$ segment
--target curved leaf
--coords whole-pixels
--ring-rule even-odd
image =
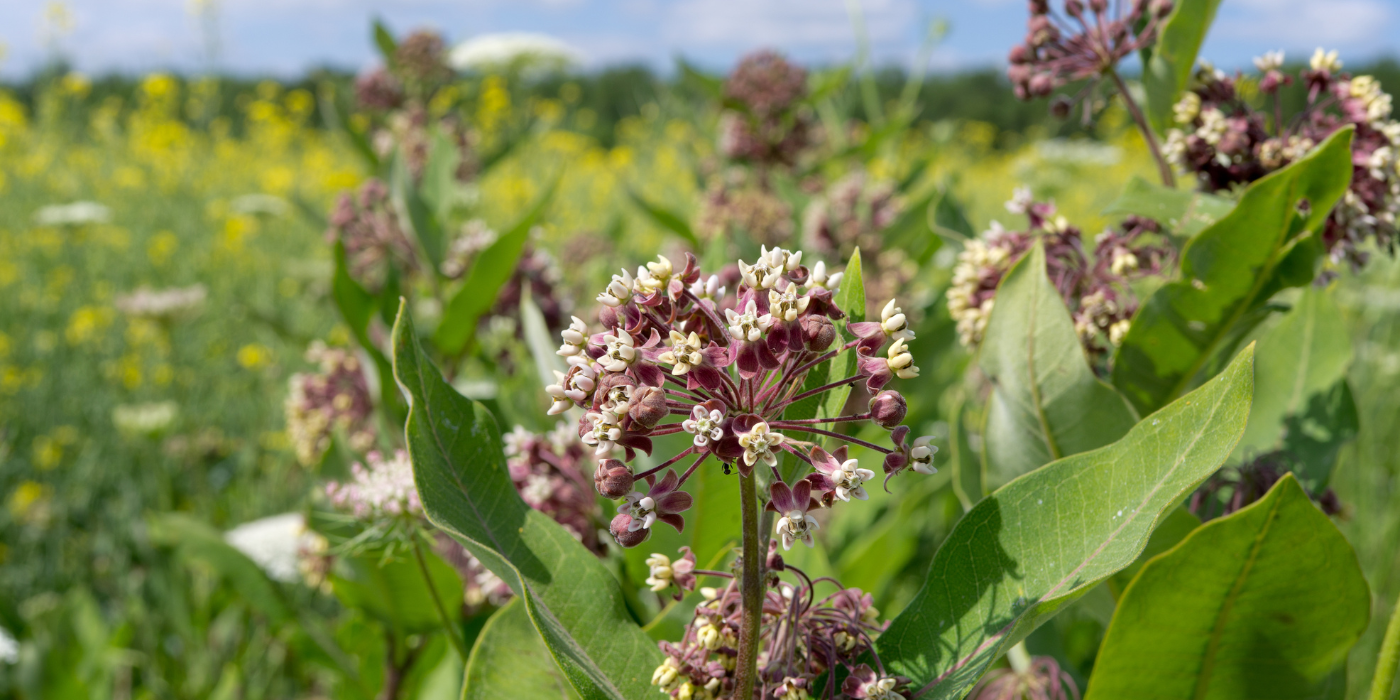
[[[1144,72],[1144,87],[1147,95],[1146,112],[1151,125],[1159,132],[1163,132],[1171,122],[1172,107],[1188,83],[1196,63],[1196,57],[1212,23],[1221,0],[1177,0],[1174,9],[1159,28],[1158,38]]]
[[[1219,378],[1139,423],[1118,442],[1101,449],[1063,459],[1020,477],[978,503],[953,529],[935,555],[924,587],[876,642],[881,659],[890,671],[913,679],[916,698],[960,698],[1004,651],[1103,579],[1130,565],[1138,557],[1163,514],[1218,468],[1243,433],[1252,393],[1253,348],[1247,348]]]
[[[1068,309],[1046,274],[1044,248],[1038,243],[1008,273],[1000,285],[978,361],[993,387],[988,402],[984,446],[988,475],[997,483],[1003,483],[1057,459],[1101,447],[1123,437],[1137,420],[1133,410],[1117,391],[1097,378],[1087,361]]]
[[[652,222],[664,229],[676,234],[684,240],[693,248],[697,250],[701,248],[697,237],[685,219],[660,205],[649,201],[635,190],[629,187],[627,191],[630,199]]]
[[[452,535],[524,600],[527,612],[568,679],[584,698],[622,700],[655,693],[648,680],[661,659],[659,650],[631,619],[616,579],[600,561],[561,526],[547,516],[528,507],[516,491],[507,472],[499,427],[485,408],[461,396],[447,384],[422,351],[402,303],[393,333],[395,377],[411,401],[406,436],[418,490],[429,520]]]
[[[1174,549],[1147,563],[1123,595],[1099,653],[1087,693],[1088,700],[1107,698],[1172,697],[1218,700],[1238,698],[1300,699],[1331,698],[1337,678],[1330,676],[1369,622],[1369,591],[1354,552],[1338,529],[1316,508],[1294,478],[1286,474],[1262,500],[1234,514],[1203,525]]]
[[[499,610],[488,620],[472,650],[465,673],[465,687],[461,696],[462,700],[493,700],[506,697],[522,700],[567,700],[578,697],[559,672],[539,634],[533,627],[527,612],[518,599],[514,599]]]
[[[1228,355],[1231,343],[1251,321],[1262,320],[1261,306],[1279,289],[1309,282],[1322,246],[1315,244],[1316,234],[1348,184],[1352,169],[1350,145],[1352,129],[1339,130],[1307,157],[1252,184],[1229,214],[1193,238],[1182,253],[1182,279],[1162,286],[1138,311],[1115,359],[1112,381],[1143,415],[1180,396],[1205,377],[1201,376],[1212,361]],[[1299,206],[1303,200],[1309,204],[1302,213]]]
[[[434,336],[434,342],[442,352],[453,356],[465,349],[474,337],[478,319],[493,307],[501,289],[514,273],[532,229],[552,199],[558,184],[557,179],[537,200],[516,224],[475,257],[461,287],[447,303],[441,321]]]

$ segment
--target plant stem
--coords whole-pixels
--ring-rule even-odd
[[[1163,184],[1168,187],[1175,187],[1175,181],[1172,169],[1163,156],[1155,134],[1146,119],[1139,106],[1133,98],[1124,82],[1114,69],[1110,69],[1108,73],[1122,97],[1129,112],[1142,133],[1150,151],[1157,164]]]
[[[459,626],[449,616],[435,587],[431,578],[418,536],[412,537],[415,559],[442,625],[447,633],[450,642],[461,660],[465,664],[469,657],[469,652],[460,636]]]
[[[742,530],[742,571],[740,586],[742,620],[740,628],[734,698],[753,698],[757,672],[757,659],[760,642],[760,624],[764,594],[762,582],[765,553],[760,548],[759,518],[756,479],[756,475],[744,476],[740,473],[740,487]]]
[[[1031,664],[1031,658],[1025,645],[1024,640],[1010,648],[1006,653],[1006,657],[1014,672],[1019,675],[1025,674],[1029,671]]]
[[[1397,599],[1385,634],[1378,660],[1370,696],[1371,700],[1389,700],[1392,688],[1400,663],[1400,599]]]

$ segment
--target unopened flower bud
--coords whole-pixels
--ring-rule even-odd
[[[888,430],[895,428],[902,422],[907,413],[907,402],[899,392],[891,390],[884,390],[871,399],[869,406],[872,420],[878,425]]]
[[[629,525],[633,518],[624,512],[614,517],[610,524],[609,530],[617,543],[625,548],[635,547],[648,539],[651,532],[650,528],[639,528],[635,530],[629,530]]]
[[[1050,112],[1056,119],[1065,119],[1069,117],[1073,106],[1073,101],[1068,96],[1060,95],[1053,99],[1050,104]]]
[[[625,463],[615,459],[600,460],[594,476],[597,491],[605,497],[612,499],[622,498],[632,491],[635,479],[631,470]]]
[[[832,321],[825,316],[812,314],[802,317],[800,322],[807,350],[818,352],[824,352],[832,345],[836,338],[836,330]]]
[[[669,411],[666,401],[665,392],[661,388],[648,386],[637,389],[633,396],[628,413],[634,423],[642,428],[649,429],[655,426]]]

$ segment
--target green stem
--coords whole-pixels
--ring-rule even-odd
[[[1163,184],[1168,187],[1175,187],[1175,181],[1172,169],[1163,156],[1155,134],[1137,103],[1132,97],[1126,85],[1114,69],[1110,69],[1108,73],[1122,97],[1129,112],[1142,134],[1152,155],[1157,163]]]
[[[1006,657],[1011,667],[1016,674],[1023,675],[1027,673],[1030,669],[1032,660],[1023,640],[1010,648],[1006,653]]]
[[[742,536],[742,570],[740,585],[742,619],[740,629],[734,698],[753,698],[757,672],[757,659],[760,643],[760,624],[764,594],[762,569],[766,553],[760,550],[759,514],[755,475],[745,476],[740,474],[740,485]]]
[[[1391,692],[1398,668],[1400,668],[1400,599],[1397,599],[1387,628],[1378,660],[1370,697],[1371,700],[1388,700],[1391,696]]]
[[[414,556],[437,613],[440,621],[448,635],[450,642],[461,660],[465,664],[469,657],[469,653],[460,635],[460,625],[454,622],[447,612],[431,578],[418,536],[414,535],[412,539]]]

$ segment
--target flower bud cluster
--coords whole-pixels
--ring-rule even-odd
[[[960,255],[947,296],[950,314],[956,323],[962,344],[972,349],[980,345],[995,302],[996,289],[1004,275],[1039,239],[1045,247],[1047,275],[1070,310],[1080,340],[1090,356],[1102,356],[1122,342],[1138,304],[1127,283],[1147,275],[1162,275],[1174,260],[1173,250],[1161,235],[1158,223],[1136,216],[1127,217],[1119,228],[1109,228],[1097,237],[1091,259],[1085,255],[1082,232],[1056,213],[1053,203],[1034,202],[1028,189],[1018,189],[1006,209],[1028,217],[1028,231],[1007,231],[996,221],[980,238],[969,241]]]
[[[902,395],[885,387],[891,380],[916,378],[919,371],[908,348],[915,335],[900,307],[890,299],[877,321],[846,324],[847,340],[835,323],[846,319],[832,300],[842,278],[819,263],[807,269],[802,252],[766,247],[752,264],[739,260],[732,285],[703,274],[690,254],[681,267],[662,257],[631,272],[623,269],[599,294],[598,330],[576,316],[562,334],[558,353],[570,367],[548,388],[551,415],[582,408],[576,432],[598,462],[594,483],[601,495],[622,500],[609,530],[624,547],[641,543],[658,520],[681,530],[692,499],[681,487],[710,457],[747,477],[760,465],[774,472],[770,507],[779,511],[784,544],[812,543],[810,510],[866,496],[862,484],[875,476],[840,449],[830,453],[799,436],[817,436],[860,445],[883,454],[886,479],[909,467],[931,474],[933,446],[923,443],[923,462],[912,456],[919,446],[902,442],[909,429],[898,426],[907,409]],[[785,421],[783,413],[793,403],[862,381],[874,397],[866,414]],[[652,455],[654,437],[683,432],[692,436],[689,448],[638,474],[630,465],[640,453]],[[846,352],[855,353],[856,373],[812,390],[804,387],[808,371]],[[893,449],[851,438],[822,424],[868,421],[896,432]],[[814,467],[816,473],[790,484],[777,477],[776,464],[785,453]],[[681,474],[669,468],[684,459],[692,462]]]
[[[908,679],[886,674],[871,641],[885,629],[870,595],[854,588],[841,588],[818,600],[814,583],[802,570],[784,564],[781,557],[769,552],[771,578],[765,592],[761,617],[756,697],[795,700],[817,697],[866,700],[896,700],[909,697]],[[661,692],[677,699],[714,700],[733,697],[741,618],[739,589],[731,576],[718,572],[697,572],[701,574],[728,579],[724,588],[700,588],[704,600],[696,606],[692,621],[679,642],[659,642],[665,658],[652,675],[652,683]],[[653,574],[673,565],[663,555],[653,555]],[[792,575],[793,582],[783,581],[776,573],[780,571]],[[878,672],[861,659],[868,655],[874,660]],[[693,590],[695,576],[688,574],[689,589]]]
[[[517,490],[529,506],[544,513],[560,524],[591,550],[601,553],[603,548],[598,539],[600,513],[587,471],[595,464],[591,454],[580,441],[574,429],[566,423],[560,423],[555,429],[543,435],[530,432],[519,426],[504,437],[508,471]]]
[[[800,102],[806,95],[806,71],[772,51],[760,51],[744,56],[723,85],[728,108],[721,114],[719,149],[728,158],[763,165],[793,165],[810,142],[812,127],[810,117],[800,109]]]
[[[1335,131],[1351,124],[1356,129],[1352,143],[1353,172],[1350,186],[1328,219],[1322,237],[1333,263],[1347,262],[1355,270],[1364,264],[1367,256],[1358,248],[1369,239],[1393,251],[1400,212],[1400,123],[1392,119],[1392,99],[1372,76],[1348,76],[1336,54],[1318,49],[1295,82],[1307,91],[1303,112],[1286,120],[1280,105],[1280,90],[1295,83],[1293,76],[1282,73],[1283,54],[1277,51],[1255,61],[1259,69],[1258,90],[1272,102],[1272,113],[1256,108],[1241,93],[1242,74],[1231,77],[1205,64],[1196,72],[1193,85],[1173,108],[1175,127],[1169,131],[1163,153],[1180,170],[1195,174],[1202,189],[1208,192],[1232,191],[1298,160]]]
[[[390,202],[388,187],[380,180],[371,178],[365,182],[356,194],[341,193],[331,213],[326,238],[329,243],[340,242],[344,245],[350,275],[368,289],[377,290],[383,286],[391,266],[403,273],[417,270],[417,261],[413,244],[399,223],[399,219]]]
[[[376,437],[372,422],[373,403],[361,361],[346,349],[327,347],[318,341],[307,351],[307,359],[319,365],[319,372],[294,374],[289,381],[290,391],[283,405],[288,433],[299,461],[304,465],[313,465],[330,446],[333,431],[342,431],[351,448],[357,451],[368,450],[374,443]]]
[[[1124,58],[1152,44],[1161,22],[1173,10],[1172,0],[1126,0],[1112,3],[1102,0],[1063,0],[1063,12],[1051,12],[1050,0],[1029,0],[1030,17],[1025,41],[1013,47],[1009,55],[1008,76],[1019,99],[1046,97],[1066,83],[1095,78],[1108,73]]]

